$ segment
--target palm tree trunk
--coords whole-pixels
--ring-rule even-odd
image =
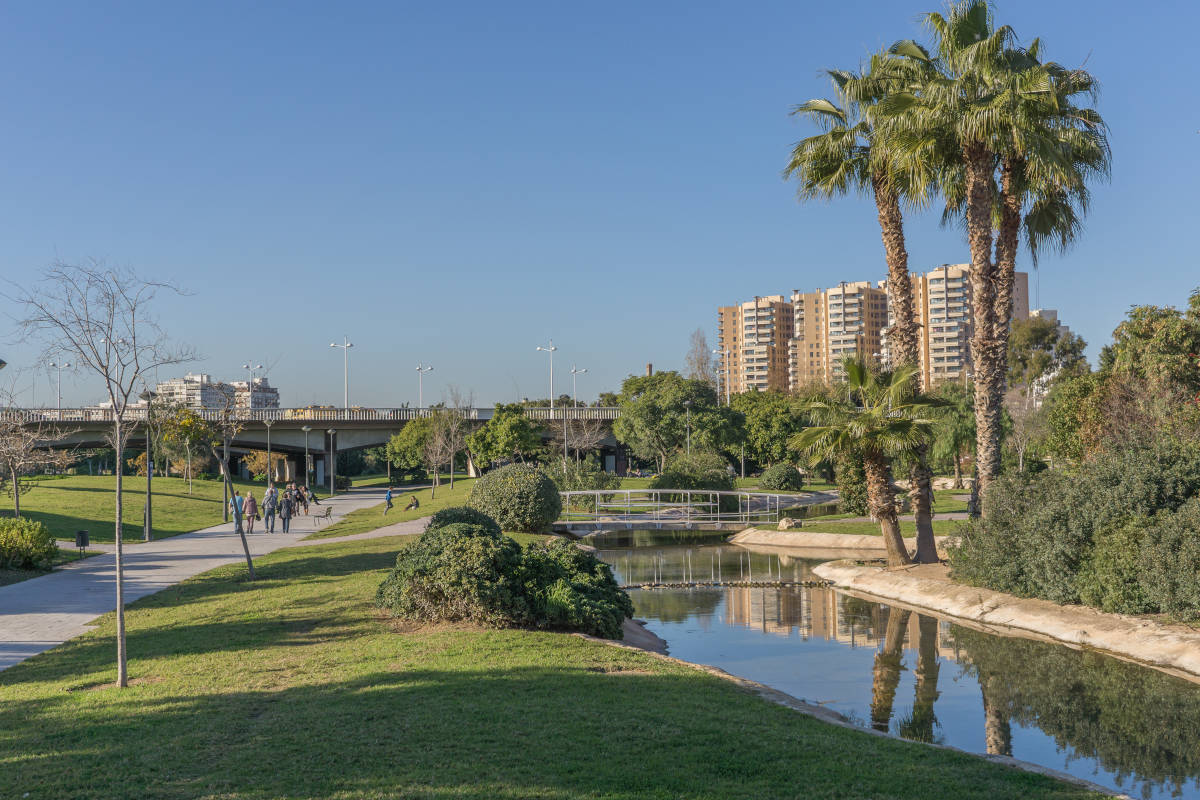
[[[937,554],[935,537],[932,525],[932,471],[928,465],[928,445],[922,443],[915,452],[910,472],[911,486],[909,492],[913,509],[916,529],[916,551],[913,559],[918,563],[937,563],[939,559]]]
[[[980,682],[985,718],[985,748],[987,753],[993,755],[1012,756],[1011,724],[1002,706],[996,700],[995,677],[981,677]]]
[[[953,489],[964,489],[961,466],[961,452],[956,446],[953,458]]]
[[[885,457],[879,453],[864,457],[864,469],[867,483],[868,503],[871,515],[880,521],[882,534],[887,552],[888,567],[901,566],[913,563],[903,541],[895,506],[895,498],[890,486],[890,468]]]
[[[117,666],[117,686],[123,688],[128,686],[126,640],[123,587],[122,496],[122,482],[121,455],[123,448],[123,433],[118,415],[114,413],[117,420],[114,424],[114,444],[117,456],[115,463],[115,552],[116,608]]]
[[[971,256],[970,278],[972,293],[973,328],[970,345],[974,375],[974,400],[976,420],[976,458],[980,497],[999,474],[1001,459],[1001,417],[1003,376],[998,352],[999,344],[996,340],[996,272],[992,257],[992,227],[994,154],[981,144],[972,142],[963,148],[966,171],[966,214],[968,239]]]
[[[925,615],[918,615],[919,638],[915,693],[912,720],[913,729],[910,738],[925,742],[932,742],[935,722],[934,704],[939,696],[938,685],[940,667],[937,648],[938,622],[936,618]]]
[[[911,611],[894,608],[889,609],[884,641],[874,660],[871,712],[872,727],[884,733],[888,731],[892,714],[895,694],[899,681],[902,668],[902,654],[903,636]]]
[[[995,244],[996,287],[994,328],[993,333],[998,343],[998,354],[1002,365],[1006,367],[1008,339],[1014,302],[1015,270],[1015,261],[1018,248],[1022,204],[1019,188],[1016,183],[1018,173],[1023,171],[1024,163],[1022,159],[1005,159],[1001,169],[1000,225]]]

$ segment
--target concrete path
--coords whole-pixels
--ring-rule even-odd
[[[106,553],[66,565],[47,575],[0,588],[0,671],[88,631],[90,622],[115,608],[115,554]],[[241,542],[231,522],[198,531],[146,543],[128,543],[124,548],[125,577],[124,590],[127,604],[205,571],[227,564],[245,562]],[[272,534],[257,533],[247,537],[252,555],[257,557],[281,548],[299,544],[318,527],[312,516],[293,518],[290,534]],[[331,507],[333,521],[349,512],[383,502],[384,488],[357,489],[323,500],[313,511]],[[366,534],[308,541],[301,544],[311,545],[421,531],[425,520],[395,524]]]

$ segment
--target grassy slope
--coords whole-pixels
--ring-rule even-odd
[[[464,505],[475,479],[456,479],[454,489],[451,490],[448,483],[438,488],[435,499],[430,499],[431,489],[413,491],[400,488],[394,491],[393,510],[383,517],[384,503],[351,512],[338,522],[320,529],[307,538],[311,539],[337,537],[361,533],[376,529],[385,525],[425,517],[444,507]],[[421,506],[416,511],[403,511],[412,496],[416,496]]]
[[[33,490],[21,498],[22,515],[42,521],[56,538],[74,540],[75,530],[88,529],[93,542],[114,542],[115,480],[114,476],[67,476],[62,478],[40,481]],[[161,477],[153,480],[153,518],[155,538],[162,538],[219,524],[222,520],[223,493],[221,481],[193,480],[193,494],[189,495],[185,479]],[[139,541],[142,535],[145,477],[125,476],[123,480],[123,536],[125,541]],[[259,497],[266,485],[235,481],[233,485],[244,493],[251,488]],[[0,514],[12,515],[12,499],[4,495],[0,500]]]
[[[400,544],[395,538],[284,550],[257,560],[261,580],[249,585],[238,566],[216,570],[135,604],[128,612],[131,689],[113,689],[113,618],[106,616],[97,630],[0,674],[0,796],[119,798],[566,798],[943,798],[1075,798],[1090,796],[1080,790],[968,756],[832,727],[768,703],[723,680],[637,653],[561,634],[443,628],[402,632],[372,608],[373,593]]]

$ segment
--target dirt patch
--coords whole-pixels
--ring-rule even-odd
[[[647,676],[655,674],[648,670],[628,668],[618,665],[604,665],[602,666],[595,666],[586,668],[586,671],[610,675],[624,675]]]

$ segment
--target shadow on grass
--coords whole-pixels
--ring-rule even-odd
[[[1081,791],[969,757],[845,731],[745,697],[741,691],[721,681],[673,671],[661,673],[590,665],[503,665],[504,636],[480,656],[491,663],[468,667],[446,656],[460,642],[448,635],[420,640],[425,649],[397,647],[394,666],[323,684],[242,691],[224,687],[220,676],[196,695],[163,691],[151,681],[123,692],[109,688],[65,693],[40,701],[6,703],[0,710],[6,752],[15,757],[0,775],[0,796],[18,796],[34,786],[46,797],[269,797],[642,798],[691,797],[724,798],[865,797],[922,798],[1084,797]],[[428,665],[410,669],[405,654]]]

